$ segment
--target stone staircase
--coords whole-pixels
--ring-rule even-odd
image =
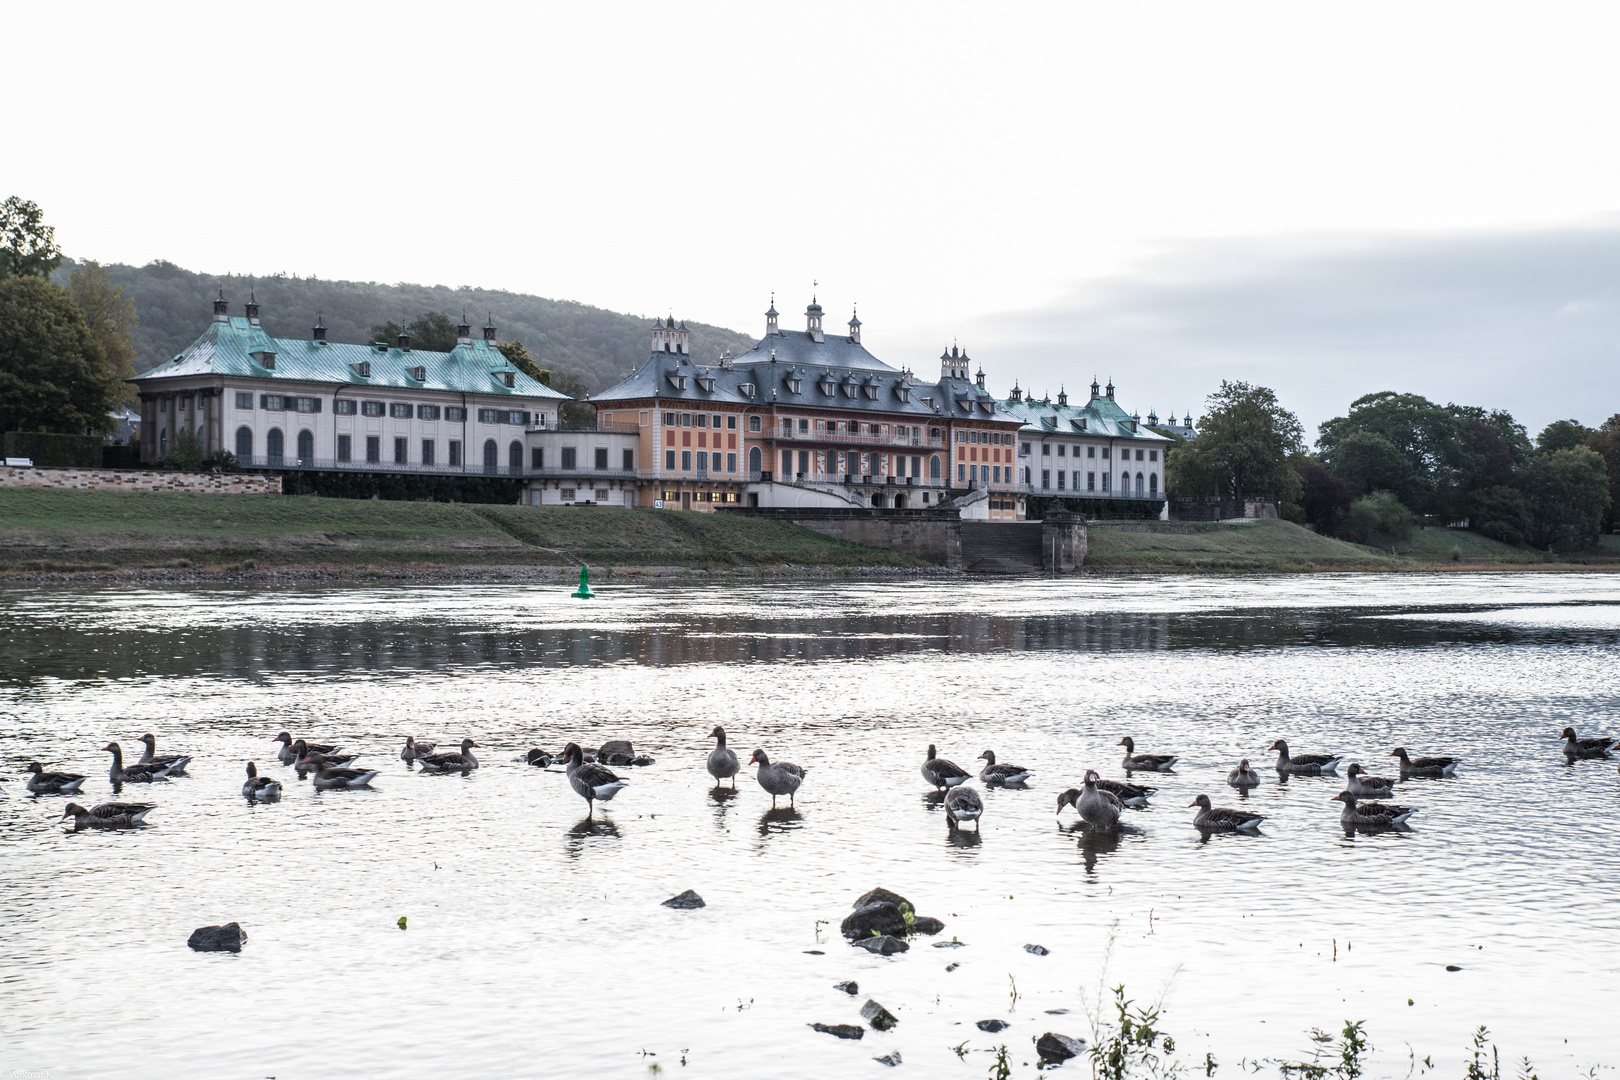
[[[969,573],[1004,575],[1035,575],[1043,572],[1042,525],[1038,522],[994,523],[964,521],[960,527],[962,559],[965,568]]]

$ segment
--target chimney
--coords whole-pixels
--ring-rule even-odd
[[[457,328],[457,345],[470,344],[472,340],[470,335],[471,327],[467,321],[463,310],[462,319]]]
[[[323,324],[322,316],[318,312],[317,322],[312,329],[312,340],[320,342],[326,341],[326,329]]]
[[[767,321],[766,330],[767,335],[775,335],[779,333],[778,324],[778,313],[774,306],[774,292],[771,298],[771,304],[769,310],[765,313]]]
[[[214,313],[213,318],[215,322],[223,322],[228,321],[228,301],[224,298],[222,287],[217,298],[213,303]]]
[[[860,344],[861,338],[861,323],[858,317],[858,311],[852,308],[852,316],[849,322],[849,340],[855,344]]]
[[[807,332],[811,339],[818,344],[823,342],[822,320],[823,310],[813,295],[812,303],[806,308]]]
[[[256,301],[256,295],[250,289],[250,300],[245,306],[247,319],[250,325],[256,327],[260,325],[259,306]]]
[[[483,329],[483,340],[491,346],[495,345],[497,330],[492,321],[492,313],[486,312],[486,323]]]
[[[408,333],[402,332],[397,336],[397,347],[402,351],[410,351],[410,337]]]

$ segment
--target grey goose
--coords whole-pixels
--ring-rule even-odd
[[[372,779],[379,775],[379,771],[336,767],[326,759],[322,753],[316,751],[308,754],[303,763],[307,765],[308,770],[313,771],[312,783],[315,788],[323,790],[344,789],[356,789],[368,787]]]
[[[790,762],[771,762],[763,749],[755,749],[747,764],[757,764],[756,780],[772,797],[773,810],[778,796],[787,796],[790,800],[790,806],[794,805],[795,793],[801,785],[808,770]]]
[[[991,784],[1015,784],[1022,783],[1031,775],[1031,771],[1024,767],[997,763],[995,752],[986,749],[977,759],[988,762],[979,775],[982,781]]]
[[[1393,792],[1393,781],[1388,778],[1373,776],[1366,773],[1358,763],[1351,763],[1346,772],[1347,789],[1359,798],[1388,798]]]
[[[732,787],[735,788],[735,777],[740,770],[740,763],[736,754],[726,746],[726,735],[723,727],[716,725],[711,732],[711,737],[716,740],[716,744],[709,754],[707,760],[707,771],[717,782],[729,778],[732,782]]]
[[[968,821],[974,822],[977,831],[983,811],[982,801],[977,791],[971,787],[963,785],[950,787],[944,799],[944,807],[948,826],[955,828]]]
[[[1607,758],[1615,740],[1609,737],[1597,737],[1578,739],[1573,727],[1565,727],[1559,737],[1565,740],[1563,752],[1567,760],[1594,759]]]
[[[463,738],[460,752],[446,752],[418,756],[417,762],[425,772],[467,772],[480,767],[477,759],[471,752],[472,748],[480,746],[470,738]]]
[[[189,755],[159,755],[155,754],[156,740],[153,734],[145,733],[137,741],[144,743],[144,752],[136,764],[161,766],[166,767],[170,777],[186,775],[186,766],[194,759]]]
[[[1264,819],[1264,815],[1249,811],[1213,806],[1207,794],[1200,794],[1187,806],[1200,808],[1193,820],[1195,827],[1208,832],[1241,830],[1251,831],[1257,828]]]
[[[285,765],[294,765],[300,756],[295,741],[288,731],[282,731],[272,740],[282,744],[277,753],[278,760]],[[336,755],[341,748],[340,745],[311,743],[306,740],[297,740],[303,744],[305,752],[314,751],[326,755]]]
[[[300,780],[305,779],[310,772],[315,771],[323,765],[327,767],[335,768],[348,765],[356,759],[357,754],[339,755],[331,751],[324,751],[308,744],[300,738],[292,744],[293,765]]]
[[[1229,786],[1239,789],[1246,789],[1258,787],[1260,782],[1259,774],[1251,767],[1248,758],[1240,759],[1238,766],[1229,772],[1227,779]]]
[[[110,781],[115,784],[128,783],[150,783],[156,780],[168,779],[168,766],[132,764],[126,768],[123,764],[122,750],[118,743],[113,742],[102,748],[104,752],[112,753],[113,759],[109,774]]]
[[[1123,802],[1114,794],[1098,786],[1099,776],[1094,770],[1088,770],[1085,775],[1081,792],[1073,804],[1081,817],[1091,828],[1108,830],[1116,828],[1124,808]]]
[[[250,801],[269,802],[278,801],[282,794],[282,786],[279,781],[258,775],[255,764],[251,761],[246,764],[246,773],[247,779],[242,788],[242,795]]]
[[[929,744],[924,762],[921,767],[921,772],[925,780],[937,790],[952,788],[960,785],[970,778],[970,773],[953,762],[938,757],[935,744]]]
[[[603,765],[585,762],[583,749],[577,743],[571,742],[564,747],[563,754],[566,765],[566,773],[571,787],[588,802],[588,816],[594,816],[594,801],[610,801],[628,783]]]
[[[1435,756],[1412,759],[1404,747],[1398,747],[1390,752],[1390,756],[1398,757],[1400,776],[1402,780],[1413,778],[1439,778],[1452,776],[1459,762],[1458,758]]]
[[[1351,791],[1343,791],[1328,801],[1339,801],[1344,804],[1340,817],[1341,824],[1347,827],[1370,827],[1375,828],[1399,826],[1405,823],[1418,810],[1402,806],[1373,802],[1361,802]]]
[[[1318,775],[1334,772],[1343,759],[1342,755],[1308,754],[1295,756],[1291,755],[1286,741],[1278,738],[1268,749],[1279,753],[1275,766],[1278,773],[1292,775]]]
[[[32,794],[77,794],[86,778],[84,775],[52,772],[44,772],[40,762],[30,762],[26,769],[31,775],[26,786]]]
[[[74,832],[87,828],[111,829],[132,827],[141,824],[148,813],[155,808],[155,804],[133,803],[104,803],[88,809],[76,803],[68,803],[61,818],[74,817]]]
[[[1128,772],[1141,771],[1170,771],[1178,758],[1178,755],[1166,755],[1136,754],[1133,737],[1125,736],[1116,745],[1125,747],[1127,751],[1121,766]]]
[[[405,744],[400,753],[400,759],[408,765],[423,757],[433,754],[437,744],[430,742],[417,741],[413,736],[407,736]]]

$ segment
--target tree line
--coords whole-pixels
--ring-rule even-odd
[[[1382,391],[1353,400],[1345,414],[1321,423],[1313,452],[1305,443],[1303,427],[1268,388],[1225,381],[1208,399],[1197,437],[1188,441],[1165,431],[1175,442],[1166,459],[1166,488],[1175,494],[1262,495],[1276,500],[1281,516],[1360,543],[1404,538],[1419,522],[1467,527],[1504,542],[1547,550],[1574,550],[1595,545],[1601,534],[1614,531],[1620,499],[1620,413],[1591,429],[1574,420],[1555,421],[1534,438],[1507,411],[1433,402],[1419,395]]]

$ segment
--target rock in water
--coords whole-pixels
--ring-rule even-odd
[[[888,935],[882,935],[858,939],[852,942],[854,946],[859,947],[880,955],[887,956],[909,950],[909,945],[904,941],[896,937]]]
[[[901,1054],[897,1049],[886,1055],[874,1058],[874,1061],[890,1066],[896,1066],[900,1065],[902,1061]]]
[[[635,756],[631,743],[626,740],[611,740],[604,743],[597,751],[597,761],[607,764],[612,757],[622,755],[627,762]]]
[[[979,1030],[989,1033],[996,1033],[1005,1029],[1010,1026],[1007,1022],[997,1019],[980,1020],[976,1024]]]
[[[909,930],[899,908],[894,902],[878,900],[860,906],[841,922],[841,931],[846,938],[868,937],[875,933],[883,935],[903,935]]]
[[[638,767],[645,767],[654,764],[654,759],[645,755],[640,755],[633,758],[628,764]]]
[[[663,902],[661,906],[685,910],[702,908],[706,906],[705,901],[693,890],[689,889]]]
[[[1061,1062],[1078,1056],[1085,1052],[1086,1044],[1083,1040],[1052,1032],[1047,1032],[1039,1037],[1035,1043],[1037,1052],[1044,1061],[1051,1063]]]
[[[944,927],[943,922],[937,918],[924,916],[918,916],[913,918],[912,932],[930,935],[940,933]]]
[[[864,1037],[865,1029],[858,1025],[841,1024],[829,1025],[818,1023],[811,1023],[812,1029],[819,1032],[832,1034],[842,1039],[853,1039],[858,1040]]]
[[[857,995],[859,991],[858,983],[854,981],[846,981],[835,984],[835,989],[840,990],[852,996]]]
[[[1043,946],[1038,944],[1026,944],[1024,947],[1025,951],[1031,954],[1039,956],[1044,956],[1049,955],[1049,950]]]
[[[938,948],[956,948],[965,947],[965,943],[959,941],[954,938],[950,941],[933,943],[933,947]]]
[[[220,951],[239,952],[248,937],[237,922],[231,922],[223,925],[207,926],[196,929],[190,936],[187,943],[190,948],[197,951]]]
[[[882,901],[894,904],[897,908],[903,905],[909,905],[909,901],[901,895],[880,887],[872,890],[863,895],[856,900],[853,907],[858,908],[874,902]]]
[[[870,1023],[873,1029],[881,1031],[887,1031],[898,1023],[898,1018],[891,1013],[873,999],[869,999],[861,1009],[861,1016]]]

